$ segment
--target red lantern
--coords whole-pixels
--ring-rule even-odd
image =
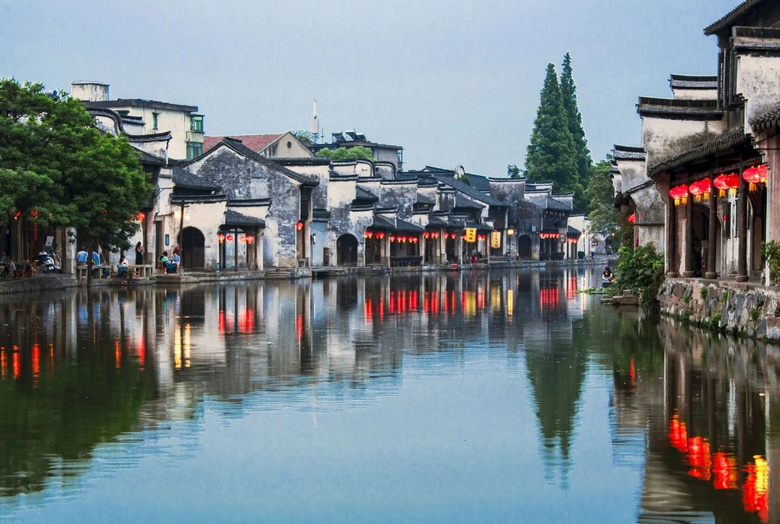
[[[701,201],[701,196],[703,193],[703,189],[700,185],[700,181],[697,181],[690,184],[688,189],[691,195],[693,195],[696,202]]]
[[[383,232],[378,232],[377,234],[377,238],[382,239],[384,239],[385,235],[385,233]]]
[[[738,174],[734,173],[727,174],[722,174],[716,177],[713,182],[714,186],[719,189],[719,196],[724,197],[726,196],[726,191],[730,191],[733,195],[739,186],[740,178]]]
[[[670,189],[669,194],[672,199],[674,199],[674,204],[678,206],[681,202],[683,205],[687,203],[688,186],[684,184]]]
[[[302,221],[298,221],[296,224],[296,228],[298,231],[302,230],[303,226],[303,222]]]
[[[220,233],[222,232],[218,233],[218,241],[221,245],[224,242],[225,238],[225,237],[224,233]]]
[[[252,244],[254,241],[254,236],[252,235],[246,235],[245,239],[247,244]]]
[[[632,224],[636,223],[635,222],[636,217],[636,213],[632,213],[632,214],[628,216],[627,221]]]
[[[229,241],[230,242],[234,240],[234,236],[232,234],[228,234],[226,238],[228,242]]]
[[[430,233],[426,231],[426,232],[423,233],[423,238],[427,239],[430,238]]]
[[[752,166],[744,170],[742,175],[744,180],[749,183],[749,191],[754,192],[757,188],[757,184],[761,183],[761,175],[758,166]]]
[[[759,178],[761,183],[766,183],[768,178],[768,169],[766,165],[762,164],[757,167],[758,171]]]
[[[438,239],[439,237],[439,233],[437,232],[433,232],[432,235],[433,238]]]
[[[390,242],[394,242],[396,240],[396,236],[391,234],[389,237]]]
[[[143,212],[139,212],[136,216],[136,218],[139,222],[143,222],[144,218],[145,218],[145,214]]]

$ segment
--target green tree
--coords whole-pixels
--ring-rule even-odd
[[[574,141],[569,130],[568,117],[563,103],[563,99],[554,64],[548,64],[544,83],[540,97],[540,102],[525,160],[525,173],[529,182],[552,182],[556,192],[582,195],[583,191],[578,176]],[[579,210],[575,199],[575,209]]]
[[[507,173],[510,178],[514,178],[517,179],[522,178],[522,174],[520,168],[515,164],[509,164],[507,167]]]
[[[591,231],[608,236],[618,232],[618,210],[614,204],[614,189],[610,175],[611,162],[608,158],[591,167],[588,183],[585,193],[585,198],[588,203],[586,210],[591,223]]]
[[[327,148],[322,149],[317,152],[315,156],[328,158],[334,161],[346,161],[362,159],[364,160],[375,161],[372,152],[369,148],[362,146],[355,146],[350,148],[340,147],[334,151]]]
[[[311,144],[315,142],[315,137],[313,133],[309,131],[305,130],[296,130],[291,132],[296,138],[305,144]]]
[[[87,240],[95,250],[98,245],[126,245],[129,238],[140,227],[134,219],[141,206],[147,204],[152,195],[153,188],[138,159],[138,154],[124,137],[115,137],[97,130],[91,117],[81,102],[68,96],[45,92],[42,83],[19,84],[15,79],[1,79],[0,84],[0,182],[4,189],[0,204],[4,206],[3,220],[19,211],[22,219],[53,227],[76,227],[81,241]]]
[[[574,152],[580,184],[586,188],[590,173],[591,167],[593,163],[591,157],[582,123],[582,118],[578,106],[576,90],[576,86],[573,79],[570,53],[566,53],[563,61],[560,85],[561,89],[564,108],[567,114],[569,131],[571,133],[574,145]],[[580,193],[579,197],[583,197]]]

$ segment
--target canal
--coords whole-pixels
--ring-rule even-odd
[[[600,270],[584,268],[362,276],[324,280],[162,288],[82,290],[6,298],[0,302],[0,520],[19,522],[255,522],[259,521],[508,522],[780,522],[780,361],[777,347],[704,334],[669,321],[646,322],[633,311],[618,311],[579,291],[600,283]]]

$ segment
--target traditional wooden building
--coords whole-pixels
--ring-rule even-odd
[[[640,97],[638,109],[643,121],[643,148],[647,155],[648,173],[665,202],[665,247],[666,267],[669,276],[717,278],[730,276],[741,282],[760,277],[764,267],[761,252],[762,242],[778,237],[777,226],[773,224],[770,196],[777,181],[776,153],[772,148],[775,140],[777,100],[780,93],[780,30],[775,28],[780,21],[780,4],[766,0],[747,0],[704,30],[706,35],[715,35],[718,40],[718,75],[714,77],[671,77],[675,99]]]

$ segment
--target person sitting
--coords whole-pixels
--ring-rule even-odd
[[[22,264],[22,273],[24,277],[32,277],[36,276],[36,272],[32,263],[30,260],[24,260]]]
[[[122,258],[117,267],[117,276],[121,278],[126,277],[128,273],[128,268],[129,264],[126,258]]]
[[[160,268],[164,273],[165,271],[166,273],[168,261],[169,263],[168,255],[167,251],[164,251],[162,255],[161,255],[159,259],[160,264]]]
[[[172,255],[171,260],[171,261],[174,265],[174,273],[178,273],[179,272],[180,264],[180,257],[178,253],[178,250],[179,249],[175,248]]]
[[[608,266],[606,266],[602,274],[602,278],[603,284],[611,284],[615,278],[614,274]]]
[[[76,261],[77,265],[85,265],[87,264],[87,260],[88,254],[86,250],[85,246],[81,246],[81,250],[77,252],[76,257]]]
[[[11,272],[11,266],[13,262],[7,252],[8,251],[4,251],[2,258],[0,258],[0,277],[4,277],[13,276]]]

